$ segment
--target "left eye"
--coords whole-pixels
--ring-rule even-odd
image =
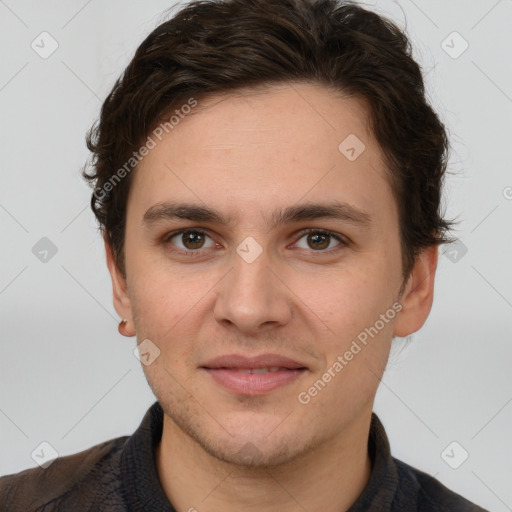
[[[336,240],[338,243],[334,247],[338,246],[343,244],[343,241],[337,236],[329,232],[319,231],[314,231],[312,230],[301,237],[299,241],[305,238],[307,246],[302,248],[308,249],[312,249],[315,251],[323,250],[332,248],[331,244],[332,240]]]

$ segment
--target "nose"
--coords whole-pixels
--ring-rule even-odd
[[[236,253],[233,256],[233,268],[219,284],[214,311],[214,318],[226,327],[235,328],[241,333],[248,335],[254,335],[267,330],[287,324],[290,320],[292,315],[292,294],[277,271],[271,265],[263,250],[256,260],[249,262],[245,260]]]

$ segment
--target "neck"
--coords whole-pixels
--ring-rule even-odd
[[[156,450],[157,471],[166,496],[178,511],[212,512],[222,510],[227,512],[260,510],[285,512],[301,510],[331,512],[342,512],[348,510],[367,485],[371,471],[371,463],[367,448],[371,414],[371,409],[356,420],[341,434],[295,459],[279,466],[262,468],[247,468],[227,463],[212,456],[184,432],[165,414],[161,441]]]

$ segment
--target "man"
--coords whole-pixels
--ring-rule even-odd
[[[389,21],[354,4],[325,0],[229,0],[194,2],[149,34],[103,104],[99,125],[87,137],[93,155],[90,172],[83,175],[93,183],[92,208],[102,228],[121,334],[137,337],[144,373],[157,399],[134,435],[111,440],[77,454],[56,459],[47,469],[33,469],[0,479],[0,503],[5,510],[30,510],[281,511],[482,511],[430,476],[392,457],[384,428],[371,409],[394,336],[404,337],[420,329],[431,311],[438,244],[447,242],[450,223],[441,217],[440,200],[448,146],[444,127],[425,99],[421,70],[411,57],[407,37]]]

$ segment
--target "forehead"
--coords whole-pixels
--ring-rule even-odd
[[[287,83],[270,86],[266,85],[255,88],[246,88],[232,92],[209,96],[202,100],[191,114],[181,122],[181,132],[200,129],[203,138],[200,147],[203,152],[213,149],[217,152],[234,153],[238,150],[254,151],[255,146],[273,144],[282,146],[280,155],[292,155],[292,150],[296,152],[301,147],[308,149],[321,143],[324,149],[339,151],[338,146],[342,139],[351,134],[373,147],[374,141],[368,125],[368,110],[363,100],[349,97],[320,85],[307,83]],[[368,149],[378,152],[377,146]],[[317,156],[315,151],[311,157]]]
[[[344,96],[319,85],[292,83],[262,88],[240,90],[234,93],[210,96],[200,101],[190,114],[180,119],[137,166],[130,196],[143,209],[176,198],[189,202],[203,202],[236,218],[251,205],[267,211],[273,210],[276,203],[288,206],[303,199],[309,202],[330,199],[359,204],[361,210],[372,211],[380,203],[392,200],[381,151],[368,127],[368,111],[362,101]]]

